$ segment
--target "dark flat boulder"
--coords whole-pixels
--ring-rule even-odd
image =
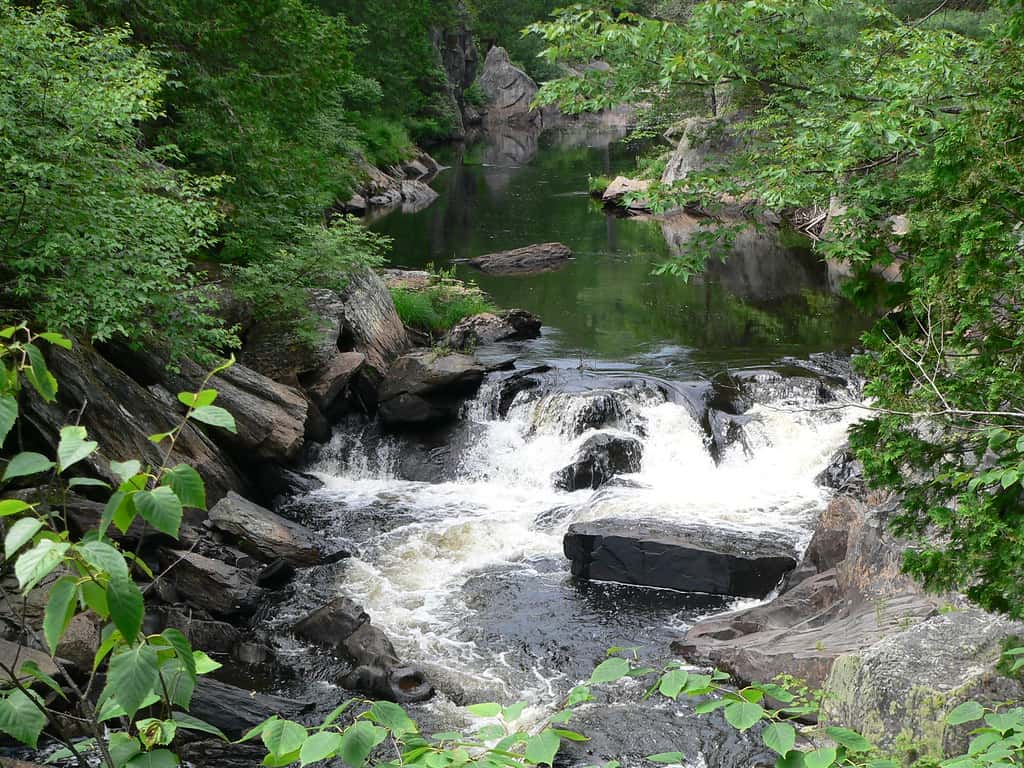
[[[222,617],[249,616],[256,610],[260,592],[252,577],[248,572],[230,564],[192,552],[173,550],[160,550],[160,567],[171,570],[163,577],[173,585],[178,597],[189,604]]]
[[[320,410],[326,414],[341,395],[345,393],[352,378],[366,362],[366,356],[360,352],[337,352],[325,365],[310,376],[302,380],[306,391]]]
[[[288,698],[252,692],[205,676],[199,680],[194,693],[189,713],[221,729],[229,738],[237,739],[246,731],[272,716],[293,719],[311,711],[314,704]]]
[[[572,251],[566,246],[560,243],[544,243],[511,250],[486,254],[472,258],[468,263],[472,266],[486,273],[498,275],[522,275],[535,274],[557,270],[565,266],[573,256]]]
[[[483,313],[465,318],[457,323],[449,332],[445,338],[446,345],[453,349],[468,349],[504,341],[525,340],[540,337],[541,321],[539,317],[521,309],[513,309],[498,313]]]
[[[596,489],[618,475],[638,472],[641,468],[643,449],[641,441],[629,435],[610,434],[602,432],[589,437],[578,450],[571,463],[554,474],[553,480],[556,487],[571,491],[589,488]]]
[[[329,551],[323,540],[307,528],[286,519],[230,491],[227,496],[209,510],[209,519],[215,528],[230,534],[237,540],[237,546],[244,552],[268,562],[281,559],[298,566],[307,566],[336,561],[346,556],[347,552]]]
[[[564,553],[572,562],[572,574],[577,577],[686,591],[760,598],[771,592],[786,573],[796,566],[796,558],[791,546],[780,543],[772,533],[757,534],[717,528],[701,524],[670,524],[651,519],[629,520],[613,518],[571,525],[563,540]]]
[[[455,353],[443,354],[434,350],[421,350],[401,357],[392,365],[378,391],[379,412],[382,423],[391,428],[422,428],[454,420],[463,401],[477,391],[486,373],[486,368],[471,356]]]

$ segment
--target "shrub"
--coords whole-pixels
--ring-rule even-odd
[[[452,279],[452,271],[432,274],[431,283],[426,289],[418,290],[402,287],[391,288],[391,292],[397,312],[405,325],[435,336],[442,335],[464,318],[483,313],[497,311],[495,306],[475,285]]]

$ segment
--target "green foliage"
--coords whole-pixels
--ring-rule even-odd
[[[182,158],[175,148],[157,143],[145,147],[137,123],[162,118],[158,97],[166,81],[151,52],[128,45],[127,31],[82,32],[72,29],[62,9],[49,3],[36,11],[17,7],[8,0],[0,2],[0,133],[0,298],[7,307],[27,307],[41,324],[86,333],[101,340],[121,336],[136,340],[159,335],[175,344],[187,337],[192,349],[215,349],[233,341],[211,316],[213,293],[199,287],[197,275],[190,271],[191,260],[211,244],[220,219],[211,196],[224,179],[194,175],[172,167]],[[2,414],[0,430],[10,415]]]
[[[390,289],[397,313],[406,326],[437,336],[444,334],[462,319],[486,312],[493,312],[497,309],[475,285],[456,280],[451,271],[432,273],[431,284],[423,289],[397,287]]]
[[[534,79],[540,82],[562,75],[562,69],[543,59],[539,55],[543,46],[534,38],[523,36],[520,31],[531,23],[546,19],[556,9],[564,4],[558,0],[523,0],[513,3],[496,0],[470,0],[474,30],[481,46],[482,57],[492,45],[498,45],[507,49],[511,60],[521,67]]]
[[[385,167],[396,165],[409,158],[415,152],[415,147],[405,128],[401,123],[382,117],[357,118],[357,124],[361,133],[361,140],[368,160],[376,166]]]
[[[884,318],[864,339],[868,354],[860,360],[876,415],[853,430],[852,442],[872,483],[903,494],[893,530],[912,539],[904,565],[934,590],[962,589],[983,607],[1024,617],[1024,549],[1016,533],[1024,520],[1020,480],[1024,465],[1024,385],[1021,335],[1024,274],[1020,228],[1024,222],[1024,143],[1019,139],[1024,116],[1024,8],[1012,1],[992,4],[1002,21],[979,39],[945,29],[938,14],[919,24],[863,0],[711,0],[693,5],[679,23],[579,6],[568,7],[551,23],[533,25],[549,60],[573,65],[603,59],[611,68],[547,83],[538,98],[577,112],[643,99],[663,106],[662,114],[725,86],[746,100],[730,127],[744,146],[671,188],[655,187],[645,193],[658,208],[697,203],[714,212],[723,196],[751,199],[776,210],[835,205],[821,254],[850,264],[856,277],[849,290],[854,297],[875,300],[868,273],[901,260],[901,283],[889,287],[887,301],[901,310]],[[664,269],[687,277],[719,246],[717,233],[708,233]],[[910,224],[894,232],[893,216]]]

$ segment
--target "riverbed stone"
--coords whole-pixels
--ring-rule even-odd
[[[672,524],[653,519],[607,519],[571,524],[563,540],[564,554],[570,559],[572,575],[582,578],[713,594],[762,598],[774,589],[782,577],[797,564],[792,546],[782,542],[770,531],[760,533],[726,529],[698,523]]]
[[[293,719],[313,710],[313,703],[246,690],[220,681],[205,675],[198,682],[190,706],[190,714],[220,728],[229,738],[237,739],[248,730],[272,716]]]
[[[228,618],[249,616],[255,611],[260,597],[260,591],[250,573],[232,565],[194,552],[175,550],[161,550],[160,557],[161,567],[170,571],[162,578],[173,586],[179,598],[189,604],[207,611],[214,615]]]
[[[336,561],[349,554],[343,551],[330,551],[324,545],[323,539],[305,527],[284,518],[230,491],[227,496],[209,510],[209,519],[214,527],[231,535],[237,540],[237,545],[242,551],[268,562],[281,559],[298,566],[309,566]]]
[[[373,368],[381,375],[388,369],[393,361],[409,349],[410,343],[404,327],[398,315],[389,291],[381,278],[372,269],[355,270],[349,277],[348,283],[342,294],[343,308],[342,312],[345,328],[339,343],[342,351],[356,351],[365,355],[367,366]]]
[[[541,320],[535,315],[519,308],[497,313],[482,313],[465,318],[457,323],[445,337],[445,345],[453,349],[469,349],[502,341],[525,340],[540,337]]]
[[[486,273],[498,275],[523,275],[538,274],[557,270],[566,266],[573,256],[571,249],[563,244],[555,242],[548,242],[504,251],[485,254],[469,259],[468,264]]]
[[[360,352],[337,352],[325,365],[303,381],[305,390],[322,413],[327,414],[343,394],[347,391],[349,383],[366,361],[366,356]]]
[[[632,211],[650,211],[650,203],[642,198],[638,198],[628,202],[625,199],[627,195],[644,193],[649,189],[651,181],[643,179],[633,179],[623,176],[617,176],[609,185],[602,194],[602,200],[605,204],[620,206]]]
[[[486,373],[486,368],[474,358],[465,354],[453,353],[445,354],[436,350],[421,350],[403,356],[391,367],[378,392],[379,414],[384,425],[394,429],[421,428],[455,420],[464,399],[473,395],[479,387]]]
[[[641,468],[643,449],[641,441],[635,437],[622,433],[599,432],[586,439],[578,449],[570,464],[555,473],[553,479],[555,486],[562,489],[572,491],[588,488],[596,489],[618,475],[638,472]]]

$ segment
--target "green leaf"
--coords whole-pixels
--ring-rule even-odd
[[[866,752],[871,751],[874,747],[864,736],[850,729],[841,727],[826,727],[826,732],[835,742],[845,747],[851,752]]]
[[[778,758],[775,764],[775,768],[805,768],[804,759],[804,752],[797,750],[792,750],[785,755]]]
[[[207,508],[204,482],[196,470],[187,464],[182,463],[164,473],[162,481],[170,486],[180,501],[182,506],[198,508],[203,510]]]
[[[160,749],[149,752],[141,753],[132,758],[125,764],[125,768],[175,768],[179,763],[178,757],[173,753],[165,749]]]
[[[157,746],[169,745],[177,733],[177,724],[171,720],[163,720],[156,718],[145,718],[135,722],[138,733],[138,738],[147,749]]]
[[[267,726],[261,735],[263,743],[272,755],[287,755],[300,749],[308,734],[306,728],[292,720],[278,719]]]
[[[107,600],[111,617],[123,637],[130,642],[134,642],[141,629],[144,612],[144,603],[141,591],[132,579],[123,574],[111,575],[107,588]]]
[[[127,562],[121,552],[109,544],[99,541],[89,541],[85,543],[77,545],[76,549],[86,562],[95,569],[112,577],[130,578]]]
[[[480,703],[467,706],[464,708],[469,712],[474,715],[481,717],[497,717],[501,712],[501,705],[497,703]]]
[[[961,704],[948,713],[946,719],[947,724],[952,725],[957,725],[982,719],[985,713],[984,709],[978,702],[970,701]]]
[[[630,667],[629,663],[626,659],[619,657],[613,657],[607,659],[599,664],[593,671],[589,682],[592,684],[598,684],[612,682],[620,679],[628,674]]]
[[[183,514],[182,503],[172,489],[166,486],[162,486],[150,491],[141,491],[135,494],[134,499],[135,508],[139,514],[157,530],[173,537],[177,538]]]
[[[725,718],[731,725],[742,732],[747,730],[757,723],[764,716],[765,712],[763,708],[758,704],[745,701],[730,701],[725,708]]]
[[[527,702],[520,701],[511,705],[504,707],[501,712],[502,717],[507,721],[515,721],[521,716],[527,705]]]
[[[4,697],[0,699],[0,730],[16,740],[34,749],[37,747],[38,738],[46,724],[47,719],[34,702],[28,695],[16,689],[11,691]]]
[[[190,708],[192,699],[196,686],[197,677],[191,674],[182,661],[176,656],[164,661],[160,668],[160,674],[166,688],[170,701],[182,709],[186,710]]]
[[[234,743],[244,743],[262,734],[271,724],[279,719],[276,715],[271,717],[255,726],[249,730]]]
[[[40,519],[33,517],[26,517],[18,520],[10,527],[5,538],[4,547],[5,558],[10,560],[14,554],[32,539],[43,527],[43,523]]]
[[[25,511],[33,508],[29,503],[16,499],[5,499],[0,501],[0,517],[5,517]]]
[[[108,744],[108,748],[112,759],[115,765],[123,768],[132,757],[139,754],[142,750],[142,746],[138,739],[128,733],[120,732],[115,732],[111,734]]]
[[[372,751],[387,735],[386,731],[365,720],[360,720],[345,730],[342,736],[342,743],[337,753],[345,763],[352,768],[361,768]]]
[[[553,765],[554,758],[560,748],[560,736],[552,729],[546,729],[534,736],[530,737],[526,744],[524,756],[527,762],[536,765],[542,764]]]
[[[395,737],[399,739],[408,734],[417,733],[418,729],[416,725],[400,705],[387,701],[377,701],[371,707],[369,711],[370,718],[380,725],[389,729]]]
[[[54,345],[68,350],[72,350],[72,342],[61,334],[53,332],[45,332],[37,334],[37,338],[41,338]]]
[[[647,756],[647,759],[653,762],[665,764],[681,764],[685,758],[684,754],[681,752],[667,752],[663,753],[659,753]]]
[[[222,664],[213,660],[204,651],[193,651],[193,656],[195,664],[196,675],[202,675],[207,674],[221,668]]]
[[[767,725],[762,731],[762,738],[765,746],[782,756],[789,752],[794,747],[796,739],[796,731],[794,727],[788,723],[780,722],[775,722]]]
[[[23,593],[27,593],[59,565],[70,548],[70,544],[43,538],[31,549],[20,555],[15,563],[15,572]]]
[[[58,645],[75,613],[78,590],[76,584],[76,579],[70,576],[64,576],[55,583],[50,591],[44,613],[44,619],[43,624],[44,636],[52,654],[56,654]]]
[[[68,482],[68,488],[79,487],[98,487],[106,489],[110,489],[110,484],[98,479],[85,477],[73,477]]]
[[[3,476],[3,481],[8,481],[15,478],[29,476],[47,471],[54,467],[54,463],[44,455],[33,452],[25,452],[14,455],[8,463]]]
[[[168,628],[163,631],[160,636],[174,649],[176,655],[183,663],[186,669],[190,671],[191,676],[195,679],[196,673],[196,662],[191,645],[185,635],[179,630],[175,628]]]
[[[153,693],[158,681],[158,658],[156,649],[149,645],[143,644],[113,656],[110,660],[106,685],[100,699],[105,700],[113,696],[129,718],[133,718],[144,701]]]
[[[124,462],[110,461],[110,471],[123,482],[127,482],[139,473],[141,469],[141,463],[135,459]]]
[[[177,397],[180,402],[189,407],[199,408],[211,405],[216,399],[218,392],[212,389],[204,389],[197,393],[185,392],[180,392]]]
[[[171,714],[172,719],[183,729],[211,734],[219,738],[224,741],[229,741],[227,737],[220,729],[213,725],[193,716],[183,712],[176,711]]]
[[[720,698],[718,699],[712,699],[702,702],[695,707],[694,708],[694,712],[698,714],[706,714],[728,705],[730,701],[726,699]]]
[[[589,738],[575,731],[560,729],[552,729],[559,737],[576,742],[582,742],[589,741]]]
[[[56,380],[48,369],[43,355],[40,349],[32,344],[25,344],[23,348],[27,354],[30,365],[25,371],[26,377],[41,397],[48,403],[53,402],[56,396],[58,388]]]
[[[39,681],[65,699],[68,698],[61,687],[54,678],[43,672],[35,661],[27,660],[22,665],[19,671],[19,677],[30,677]]]
[[[332,724],[347,710],[356,703],[357,699],[349,699],[338,706],[327,715],[322,724],[323,728]]]
[[[804,753],[803,757],[806,768],[828,768],[835,763],[837,755],[836,749],[831,747],[827,747]]]
[[[342,735],[336,732],[328,731],[324,731],[311,735],[303,744],[299,752],[300,764],[303,766],[323,760],[334,755],[340,747],[342,742]]]
[[[234,418],[228,411],[220,407],[211,405],[200,407],[191,412],[189,418],[209,425],[223,428],[232,433],[237,433],[237,430]]]
[[[14,396],[6,394],[0,394],[0,448],[16,422],[18,414],[18,405],[17,400]]]
[[[93,581],[82,582],[80,586],[82,597],[87,607],[94,611],[97,615],[104,619],[109,618],[109,608],[106,595],[106,589]]]
[[[659,685],[659,690],[662,695],[672,699],[676,699],[687,683],[689,675],[687,671],[678,669],[674,669],[662,676]]]
[[[66,426],[61,429],[57,450],[58,466],[59,471],[63,472],[76,463],[86,458],[97,450],[98,443],[87,440],[87,432],[85,428],[80,426]]]

